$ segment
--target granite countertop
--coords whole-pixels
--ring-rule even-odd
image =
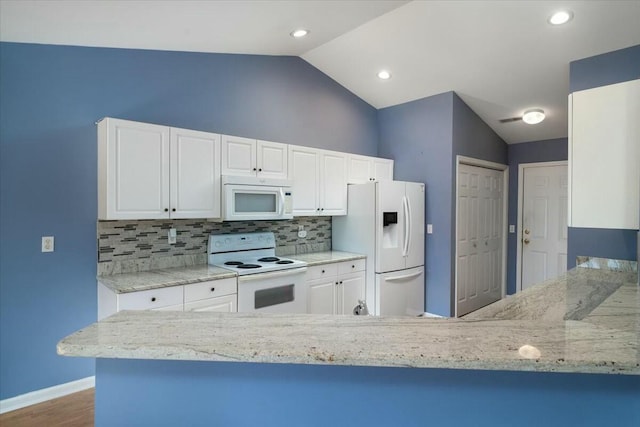
[[[116,293],[126,293],[194,283],[236,277],[236,273],[227,269],[206,265],[161,269],[142,272],[117,274],[108,276],[99,276],[98,281],[103,284]]]
[[[309,253],[303,254],[291,255],[290,258],[306,262],[308,266],[312,266],[345,261],[348,261],[367,258],[365,255],[353,253],[337,251],[327,251],[323,252]]]
[[[509,304],[517,303],[530,317],[519,318],[500,310],[460,319],[435,319],[431,318],[271,314],[132,311],[121,312],[66,337],[58,345],[58,354],[85,357],[310,364],[426,368],[540,371],[624,374],[640,375],[640,299],[636,273],[578,268],[557,279],[521,293],[524,297],[511,297]],[[534,318],[535,307],[564,293],[565,312],[552,310],[553,315]],[[553,288],[560,289],[548,298],[541,296]]]
[[[160,269],[141,272],[117,274],[98,277],[98,281],[116,293],[126,293],[207,281],[236,277],[236,273],[227,269],[206,265],[196,265],[183,267]],[[309,266],[366,258],[364,255],[335,251],[320,252],[289,256],[286,257],[307,262]]]

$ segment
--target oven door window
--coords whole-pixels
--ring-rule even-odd
[[[234,192],[234,201],[235,213],[243,214],[244,213],[277,213],[277,194],[274,193]]]
[[[257,309],[263,308],[294,301],[294,284],[287,285],[258,290],[254,291],[254,308]]]

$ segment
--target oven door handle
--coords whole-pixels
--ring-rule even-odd
[[[274,278],[285,277],[298,274],[303,274],[307,271],[307,267],[295,268],[272,272],[268,272],[255,274],[251,274],[238,276],[238,282],[248,282],[252,281],[270,279]]]
[[[280,199],[279,207],[279,211],[278,215],[281,216],[283,216],[285,207],[285,196],[284,191],[282,187],[280,187],[279,190],[280,195],[279,199]]]

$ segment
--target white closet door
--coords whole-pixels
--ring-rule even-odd
[[[457,258],[456,266],[457,272],[457,311],[458,317],[496,301],[501,298],[502,271],[502,262],[503,184],[501,171],[461,164],[459,168],[457,183],[458,187]]]

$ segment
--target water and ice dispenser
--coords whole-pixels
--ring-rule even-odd
[[[383,212],[383,227],[382,231],[383,235],[383,239],[382,241],[383,247],[388,248],[398,247],[399,245],[398,239],[399,235],[398,226],[398,212]]]

